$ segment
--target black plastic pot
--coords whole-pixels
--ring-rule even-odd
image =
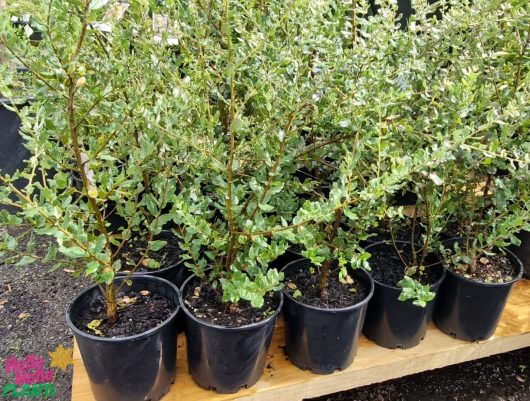
[[[530,278],[530,231],[522,231],[516,235],[522,243],[518,246],[512,246],[508,249],[511,251],[520,259],[523,265],[523,274],[525,278]]]
[[[270,264],[270,268],[275,268],[280,270],[282,269],[288,264],[296,260],[304,258],[298,250],[299,249],[294,248],[290,247],[292,248],[288,248],[284,254],[280,256],[274,261]]]
[[[415,11],[412,6],[412,0],[397,0],[398,5],[398,9],[397,14],[401,16],[399,20],[400,25],[403,30],[407,26],[410,16],[414,14]],[[377,14],[379,8],[375,1],[376,0],[369,0],[371,10],[373,14]],[[439,20],[441,17],[441,11],[439,7],[434,14]],[[428,4],[434,4],[439,0],[428,0]]]
[[[168,260],[161,268],[145,271],[140,271],[136,273],[133,273],[133,276],[142,275],[154,277],[159,277],[169,281],[179,288],[179,290],[184,282],[191,274],[190,270],[184,265],[184,260],[178,257],[174,260]],[[163,231],[154,238],[160,240],[172,241],[175,238],[171,232],[167,231]],[[125,271],[116,273],[119,276],[124,276],[128,273]]]
[[[285,353],[297,368],[311,371],[317,374],[329,374],[346,368],[352,363],[357,351],[358,339],[364,319],[368,303],[373,293],[373,282],[369,276],[363,269],[350,270],[351,275],[369,285],[370,289],[369,295],[359,303],[345,308],[329,309],[321,308],[303,304],[292,297],[288,292],[284,291],[285,300],[283,309],[285,324]],[[286,276],[294,270],[308,267],[311,263],[306,258],[292,262],[283,269]]]
[[[138,291],[146,289],[153,293],[157,293],[170,299],[178,308],[160,325],[141,334],[122,338],[101,338],[84,332],[73,324],[73,320],[88,305],[90,300],[100,295],[99,287],[93,286],[78,295],[71,304],[66,315],[66,320],[76,339],[90,382],[93,394],[97,401],[133,401],[158,400],[168,392],[170,384],[174,382],[176,374],[177,326],[176,318],[179,308],[179,291],[175,285],[158,277],[133,276],[131,287],[124,286],[125,291]]]
[[[15,171],[24,169],[25,165],[25,160],[31,155],[24,145],[23,139],[19,133],[21,123],[17,113],[7,109],[4,105],[11,105],[6,99],[0,99],[0,172],[3,174],[13,174]],[[26,184],[27,180],[17,180],[14,184],[17,189],[22,189]],[[7,210],[11,213],[17,211],[14,208],[0,204],[0,210]],[[23,105],[16,107],[23,107]]]
[[[135,277],[141,275],[152,277],[158,277],[167,280],[180,289],[187,278],[191,276],[191,272],[184,264],[184,260],[179,258],[177,260],[169,262],[164,267],[154,270],[137,272],[132,274]],[[179,328],[177,332],[181,333],[184,328],[185,320],[183,308],[180,308],[177,319]],[[172,236],[172,233],[163,231],[158,239],[163,239],[166,234]],[[125,272],[118,272],[117,277],[123,277],[128,274]]]
[[[522,276],[523,267],[521,261],[510,251],[505,249],[504,251],[508,259],[516,266],[517,274],[513,280],[506,283],[482,283],[470,280],[453,272],[449,268],[436,300],[433,316],[433,321],[442,332],[460,340],[471,341],[483,340],[492,336],[497,326],[513,286]],[[456,242],[462,242],[463,238],[455,238],[442,242],[447,247],[451,247]]]
[[[174,262],[167,265],[163,268],[151,271],[144,271],[136,273],[132,273],[134,277],[141,275],[152,277],[158,277],[169,281],[179,288],[181,287],[184,282],[191,274],[190,270],[184,266],[183,260],[178,260]],[[120,276],[124,276],[127,274],[123,272],[120,272],[116,275]]]
[[[277,309],[270,317],[257,323],[234,328],[210,324],[195,317],[188,309],[183,299],[187,286],[191,286],[199,280],[194,274],[183,283],[181,294],[181,302],[185,315],[185,333],[187,341],[187,355],[189,372],[194,380],[200,387],[220,393],[236,393],[242,388],[248,388],[254,385],[262,375],[276,320],[281,310],[283,299],[282,293],[277,293]]]
[[[402,301],[398,299],[401,292],[401,288],[386,285],[374,280],[374,294],[369,304],[363,328],[363,334],[369,339],[375,342],[382,347],[393,349],[406,349],[416,346],[424,338],[431,319],[434,305],[434,300],[428,303],[426,307],[415,306],[411,301]],[[429,255],[427,263],[438,278],[430,287],[431,291],[437,293],[445,275],[445,270],[440,260],[433,255]],[[394,248],[393,243],[381,242],[366,246],[365,251],[372,253],[377,252],[377,248],[382,246]],[[409,242],[395,241],[400,246],[410,246]]]

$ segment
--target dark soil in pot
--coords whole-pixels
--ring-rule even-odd
[[[149,251],[143,263],[140,264],[134,274],[154,275],[165,279],[171,282],[180,288],[185,279],[192,274],[185,266],[180,256],[182,252],[174,235],[168,231],[164,231],[156,236],[155,240],[161,240],[166,241],[166,245],[157,251]],[[148,242],[145,236],[134,236],[124,244],[121,253],[122,267],[118,275],[121,276],[129,273],[131,269],[135,267],[142,258],[148,246]],[[153,259],[160,263],[160,267],[156,268],[150,268],[145,261],[147,259]]]
[[[345,285],[337,281],[338,271],[331,274],[327,300],[320,299],[318,285],[318,275],[309,273],[311,268],[315,269],[307,259],[300,259],[289,264],[282,270],[285,274],[286,286],[284,290],[285,298],[284,308],[285,328],[285,353],[294,364],[301,369],[306,369],[318,374],[329,374],[336,370],[345,369],[352,363],[357,350],[358,339],[364,319],[366,308],[373,292],[373,282],[365,271],[358,269],[349,271],[349,275],[352,279],[351,284]],[[296,290],[301,293],[295,295]]]
[[[481,256],[478,261],[477,268],[472,270],[467,267],[469,266],[462,265],[458,266],[450,265],[446,267],[454,273],[455,273],[473,281],[485,283],[500,283],[512,281],[518,273],[518,266],[514,265],[510,259],[504,255],[500,254],[494,254],[496,255]]]
[[[381,242],[370,246],[365,249],[371,254],[369,261],[371,269],[370,273],[373,279],[379,283],[393,287],[398,287],[398,282],[403,279],[406,267],[404,265],[402,259],[398,256],[396,248],[401,252],[401,256],[410,267],[412,259],[410,242],[402,241],[396,241],[396,247],[390,242]],[[438,269],[425,268],[425,274],[416,274],[411,276],[423,284],[433,284],[442,277]],[[430,255],[424,263],[430,267],[434,265],[442,265],[441,260],[437,259],[434,255]],[[421,250],[418,246],[418,258],[421,258]]]
[[[242,300],[237,304],[222,302],[222,295],[219,289],[215,289],[205,280],[194,281],[192,285],[188,285],[183,291],[183,295],[184,303],[195,317],[210,324],[228,327],[239,327],[250,324],[257,323],[268,318],[277,307],[277,300],[273,294],[268,294],[265,298],[265,302],[263,307],[258,309],[251,306],[249,302]]]
[[[391,231],[389,226],[390,222],[387,220],[380,221],[378,226],[370,230],[369,234],[371,235],[365,242],[368,244],[384,241],[391,241],[393,236],[395,240],[410,242],[412,237],[412,219],[404,221],[408,222],[399,225],[393,226]],[[414,235],[415,241],[419,241],[422,232],[421,227],[417,223]]]
[[[82,293],[71,303],[65,319],[73,332],[80,350],[94,396],[97,401],[132,401],[159,400],[169,389],[170,384],[174,381],[176,373],[177,322],[176,318],[179,308],[179,291],[175,286],[166,280],[157,277],[135,276],[131,278],[132,286],[123,286],[124,298],[140,297],[149,298],[148,306],[139,306],[143,313],[133,318],[137,323],[129,327],[136,332],[141,329],[148,314],[157,313],[157,318],[149,317],[150,325],[143,327],[143,332],[139,334],[127,333],[127,337],[107,338],[87,333],[85,321],[79,316],[83,316],[95,306],[96,311],[102,297],[98,286],[93,286]],[[128,326],[122,309],[119,314],[120,325]],[[102,317],[102,313],[94,316],[86,316],[85,319]],[[161,305],[165,308],[161,312],[154,310]],[[138,300],[131,305],[144,303]],[[117,278],[117,284],[124,280]],[[78,327],[74,322],[83,326]]]
[[[161,240],[167,243],[160,249],[155,251],[150,249],[147,253],[147,259],[153,259],[160,263],[160,268],[149,268],[146,263],[140,263],[135,273],[141,273],[152,272],[156,270],[163,269],[180,261],[180,256],[182,253],[175,236],[168,232],[162,232],[153,240]],[[146,236],[135,235],[125,242],[120,254],[120,258],[122,261],[122,272],[128,272],[129,268],[134,268],[142,258],[148,248],[148,241]]]
[[[116,296],[119,307],[118,314],[118,322],[112,325],[106,318],[106,307],[105,302],[102,296],[92,298],[86,307],[73,320],[74,325],[88,334],[114,338],[125,337],[142,333],[156,327],[170,316],[177,307],[170,300],[158,294],[145,290],[137,292],[131,291],[126,293],[122,292]],[[101,322],[94,330],[88,328],[91,322],[98,320]]]
[[[254,311],[245,301],[236,305],[220,303],[220,293],[194,275],[183,283],[181,299],[186,319],[185,330],[187,342],[188,369],[194,380],[200,387],[222,393],[235,393],[241,389],[250,387],[256,383],[262,375],[276,320],[283,302],[282,293],[271,294],[263,308]],[[227,320],[230,327],[219,324]]]
[[[285,292],[298,301],[303,304],[326,309],[342,308],[354,305],[367,298],[371,290],[370,284],[361,280],[352,280],[352,284],[347,284],[341,283],[338,279],[338,271],[331,271],[328,287],[328,294],[325,300],[320,296],[319,279],[319,275],[311,272],[309,268],[302,268],[292,270],[288,270],[288,275],[285,279]],[[296,289],[300,292],[300,296],[294,296]],[[314,267],[315,271],[319,269]]]
[[[402,258],[409,266],[412,259],[410,242],[397,242],[395,244],[386,242],[377,243],[366,247],[366,251],[372,254],[370,259],[371,275],[374,280],[374,295],[369,304],[363,330],[364,335],[384,348],[410,348],[418,344],[424,337],[431,318],[434,305],[434,301],[428,302],[426,307],[417,306],[410,301],[402,301],[398,299],[402,291],[397,284],[404,278],[405,268]],[[428,255],[424,263],[427,267],[422,275],[416,273],[413,277],[425,285],[429,284],[430,290],[436,294],[444,277],[444,269],[440,260],[434,255]],[[401,258],[397,254],[398,249],[401,253]],[[421,261],[421,252],[418,256]]]
[[[480,256],[477,265],[476,271],[472,272],[448,264],[446,278],[441,286],[434,310],[433,321],[441,331],[455,338],[466,341],[484,340],[492,336],[497,326],[513,286],[522,277],[523,267],[521,261],[510,250],[504,250],[505,256],[499,251],[493,256]],[[454,238],[443,242],[445,248],[452,249],[455,243],[463,244],[464,238]],[[496,272],[494,267],[498,265],[500,270]],[[468,277],[461,275],[465,273]]]

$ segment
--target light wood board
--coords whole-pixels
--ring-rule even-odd
[[[424,340],[416,347],[406,350],[390,350],[379,347],[365,338],[361,338],[358,353],[352,365],[343,371],[328,375],[317,375],[297,369],[286,359],[281,348],[284,344],[283,322],[279,319],[267,360],[267,366],[260,381],[250,389],[245,389],[236,394],[223,395],[201,389],[194,383],[187,371],[184,334],[179,335],[177,358],[178,369],[176,382],[162,401],[215,401],[234,400],[257,401],[298,401],[404,376],[453,364],[459,363],[530,346],[530,280],[520,280],[513,290],[500,323],[494,335],[488,340],[476,343],[469,343],[453,339],[431,326]],[[94,401],[87,376],[78,350],[75,345],[74,354],[74,370],[72,392],[72,401]]]

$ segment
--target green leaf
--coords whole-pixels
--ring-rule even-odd
[[[90,2],[89,9],[92,10],[96,10],[101,8],[108,4],[109,0],[93,0]]]
[[[148,268],[152,269],[156,269],[160,268],[160,264],[157,260],[149,258],[145,259],[144,258],[144,263]]]
[[[17,267],[23,267],[29,265],[33,263],[38,260],[33,257],[25,255],[14,265]]]
[[[264,204],[260,203],[259,206],[260,209],[265,212],[270,212],[274,210],[274,207],[271,205]]]
[[[55,259],[56,258],[58,249],[57,248],[54,244],[51,244],[48,250],[48,251],[43,259],[43,263],[47,263]]]
[[[69,247],[60,246],[58,250],[59,250],[59,252],[66,256],[70,258],[82,258],[87,256],[86,252],[81,248],[77,246]]]
[[[91,276],[96,275],[99,270],[100,266],[100,264],[96,261],[92,261],[88,263],[87,262],[85,273],[87,276]]]
[[[151,241],[149,244],[149,249],[152,251],[157,251],[161,249],[165,246],[167,245],[167,241],[159,240],[154,240],[156,241]]]
[[[68,187],[68,177],[65,173],[61,172],[60,172],[55,175],[55,180],[57,184],[58,189],[64,189]]]
[[[18,245],[17,239],[15,237],[8,235],[6,235],[4,239],[4,243],[6,244],[7,250],[14,251],[17,249]]]
[[[243,125],[243,120],[242,122],[241,118],[235,117],[230,126],[230,130],[234,132],[236,132],[240,130]]]

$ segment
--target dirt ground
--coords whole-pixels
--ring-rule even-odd
[[[48,370],[53,360],[49,353],[56,351],[59,344],[68,349],[72,347],[72,337],[65,323],[64,315],[69,302],[76,294],[89,285],[88,281],[82,278],[75,278],[69,269],[49,272],[50,266],[36,266],[21,268],[9,266],[0,261],[0,386],[15,382],[15,373],[6,371],[6,360],[13,357],[24,358],[29,355],[44,358],[44,368]],[[471,362],[365,387],[346,392],[321,397],[313,401],[450,401],[530,401],[530,343],[528,348]],[[71,397],[71,381],[72,369],[71,365],[64,371],[60,368],[55,368],[54,386],[56,394],[48,399],[62,401],[68,401]],[[3,396],[0,392],[0,400],[37,400],[45,397],[17,397]]]

